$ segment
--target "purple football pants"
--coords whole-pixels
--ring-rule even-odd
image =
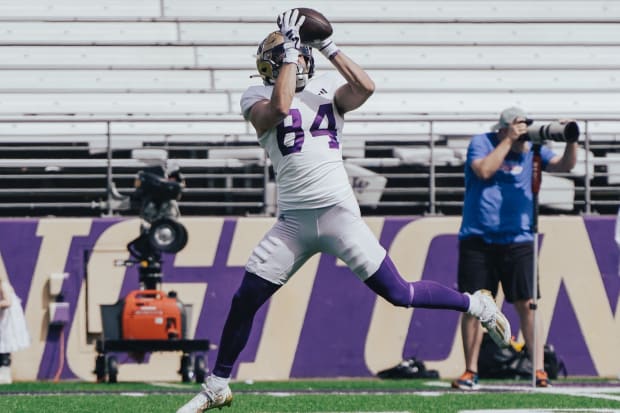
[[[220,377],[230,377],[235,362],[248,341],[254,317],[258,310],[281,286],[268,281],[256,275],[246,271],[240,287],[234,295],[226,322],[224,326],[220,342],[218,356],[213,370],[213,374]],[[364,282],[377,294],[396,306],[405,307],[447,309],[466,312],[469,306],[469,297],[455,290],[433,281],[427,281],[407,282],[401,277],[390,258],[386,256],[377,271]]]

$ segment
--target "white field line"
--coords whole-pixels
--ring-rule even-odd
[[[157,387],[171,388],[188,390],[188,388],[187,384],[176,383],[166,382],[153,382],[149,384],[155,387]],[[199,386],[195,389],[199,390]]]
[[[535,388],[528,385],[489,385],[485,384],[482,388],[496,391],[519,392],[534,392],[546,394],[561,394],[606,399],[616,401],[620,401],[620,387],[607,386],[594,386],[590,387],[576,386],[567,386],[543,388]],[[343,395],[359,394],[370,395],[409,394],[405,391],[349,391],[345,392],[339,391],[303,391],[299,392],[295,391],[286,392],[278,391],[271,392],[265,391],[243,391],[244,394],[264,394],[279,397],[284,397],[298,395],[328,394]],[[447,392],[437,391],[418,391],[410,391],[410,393],[422,396],[434,397],[449,393],[454,393],[453,389]],[[426,381],[424,385],[437,388],[450,388],[451,383],[442,381]],[[187,385],[172,383],[167,383],[157,382],[152,384],[156,386],[183,389],[187,389]],[[474,394],[477,392],[462,392],[465,394]]]
[[[599,387],[595,386],[591,387],[569,386],[556,387],[540,388],[536,388],[528,386],[517,386],[485,385],[484,388],[492,390],[514,391],[516,390],[520,391],[547,394],[555,394],[575,396],[616,401],[620,401],[620,388],[616,387]]]
[[[502,409],[500,410],[494,409],[490,410],[460,410],[459,413],[565,413],[569,412],[582,413],[616,413],[620,412],[620,410],[614,409]]]
[[[506,391],[516,392],[514,391],[548,394],[557,394],[592,398],[616,401],[620,401],[620,388],[616,387],[594,386],[590,387],[574,386],[568,386],[541,388],[535,388],[531,386],[526,386],[488,385],[484,384],[483,389]],[[450,387],[450,383],[444,382],[437,382],[431,381],[424,384],[428,386],[441,387]],[[531,410],[515,410],[515,412],[534,412]],[[619,410],[608,410],[611,412],[620,412]],[[589,411],[581,409],[579,411]],[[505,412],[511,412],[509,409]],[[593,410],[598,412],[602,410]],[[477,393],[475,392],[466,392],[469,393]]]

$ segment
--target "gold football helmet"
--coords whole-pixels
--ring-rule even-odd
[[[265,85],[274,85],[279,73],[285,53],[285,38],[278,30],[271,33],[259,44],[256,57],[256,64],[258,72]],[[305,72],[298,64],[297,85],[297,91],[301,91],[305,87],[307,80],[314,75],[314,60],[312,54],[312,49],[306,45],[302,45],[299,51],[301,55],[305,58],[307,70]]]

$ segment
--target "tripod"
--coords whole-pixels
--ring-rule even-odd
[[[537,318],[536,314],[537,310],[538,290],[538,235],[539,193],[542,180],[542,172],[541,141],[533,141],[532,150],[533,154],[532,167],[532,180],[531,187],[532,191],[533,209],[531,226],[531,230],[533,237],[533,245],[532,302],[529,309],[533,310],[533,340],[531,352],[532,360],[532,386],[536,388],[537,345],[539,338],[537,332]]]

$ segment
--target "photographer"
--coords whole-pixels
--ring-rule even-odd
[[[534,311],[529,307],[532,301],[533,257],[533,235],[532,231],[533,207],[532,184],[533,156],[532,145],[541,143],[550,127],[545,130],[527,126],[533,124],[522,109],[512,107],[504,110],[492,132],[474,136],[469,144],[465,166],[465,192],[463,214],[459,235],[458,287],[461,292],[471,292],[481,289],[489,290],[495,297],[500,282],[507,301],[515,306],[527,347],[531,350],[534,337]],[[452,387],[467,390],[479,389],[477,372],[478,358],[483,332],[477,320],[464,313],[461,326],[466,365],[466,372],[452,383]],[[566,148],[561,156],[541,145],[542,170],[553,172],[568,172],[574,167],[576,160],[578,129],[575,122],[559,121],[549,125],[558,130],[567,125],[571,127],[570,133],[553,135],[554,140],[566,140]],[[547,387],[550,382],[544,369],[543,358],[544,341],[539,339],[536,347],[536,383],[538,387]],[[542,337],[542,323],[539,316],[536,325],[538,337]]]

